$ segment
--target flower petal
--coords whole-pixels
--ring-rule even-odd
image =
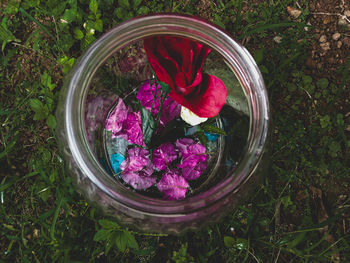
[[[121,98],[119,98],[118,103],[114,110],[112,112],[108,117],[105,124],[105,129],[109,131],[112,131],[113,135],[112,134],[113,139],[117,133],[121,131],[123,123],[127,118],[127,115],[128,111],[126,106]]]
[[[191,93],[196,86],[200,83],[202,79],[201,72],[205,59],[211,50],[206,47],[202,44],[182,37],[174,36],[158,36],[147,38],[143,41],[145,50],[150,63],[159,80],[169,85],[174,90],[179,88],[181,93],[185,95]]]
[[[139,190],[144,190],[150,187],[156,183],[156,177],[154,176],[149,176],[142,171],[135,172],[129,171],[131,172],[123,173],[122,173],[121,177],[127,184],[131,185],[134,189]]]
[[[173,91],[168,95],[180,104],[189,109],[193,112],[200,117],[206,118],[210,118],[215,116],[218,114],[225,103],[226,102],[227,92],[226,88],[223,82],[218,78],[212,75],[203,74],[203,78],[201,83],[196,92],[194,92],[187,96],[177,93]]]
[[[181,176],[180,177],[180,172],[179,170],[175,168],[170,170],[163,174],[162,178],[157,184],[157,188],[164,194],[164,198],[170,200],[180,200],[184,198],[188,189],[189,185],[187,181]]]
[[[153,166],[149,158],[149,153],[146,149],[138,148],[140,147],[129,148],[126,159],[122,162],[119,168],[125,173],[131,171],[139,171],[143,169],[145,168],[143,167],[151,167],[153,170]]]
[[[125,132],[127,136],[127,140],[131,143],[143,146],[145,146],[142,129],[141,126],[142,125],[140,112],[129,112],[127,118],[124,122],[123,128],[124,134]]]
[[[187,180],[194,180],[199,178],[203,171],[207,168],[207,164],[208,156],[207,154],[186,154],[185,156],[184,154],[182,161],[177,167],[181,168],[183,177]]]
[[[157,169],[158,168],[160,170],[165,170],[171,162],[172,162],[177,159],[177,153],[173,144],[171,143],[165,143],[161,145],[153,151],[153,162]]]
[[[160,92],[161,86],[158,84],[152,84],[151,86],[152,81],[146,81],[140,88],[137,95],[137,99],[139,100],[142,106],[150,112],[151,112],[153,106],[153,117],[156,118],[160,107]],[[180,115],[181,106],[171,98],[168,95],[163,104],[160,117],[160,125],[163,127],[172,120]],[[153,96],[157,95],[156,100]]]
[[[180,156],[180,157],[184,154],[188,153],[188,147],[193,144],[195,144],[195,141],[193,139],[189,138],[181,138],[176,141],[175,144],[178,149]]]
[[[181,109],[181,113],[180,115],[182,120],[191,125],[191,126],[195,126],[201,123],[206,121],[209,118],[203,118],[198,116],[188,109],[186,107],[182,106]]]

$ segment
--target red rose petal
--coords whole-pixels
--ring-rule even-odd
[[[159,80],[169,85],[171,89],[169,96],[177,102],[190,110],[200,117],[205,117],[207,118],[216,116],[226,101],[227,92],[223,82],[217,77],[202,73],[204,62],[211,50],[198,42],[184,38],[175,36],[158,36],[145,39],[144,46],[147,56],[152,67]]]
[[[220,111],[226,101],[227,95],[227,91],[225,86],[223,82],[218,78],[212,75],[203,74],[203,78],[201,84],[197,89],[197,92],[192,93],[188,96],[183,96],[180,94],[172,92],[168,95],[180,104],[189,109],[193,112],[200,117],[207,118],[213,117],[217,115]]]

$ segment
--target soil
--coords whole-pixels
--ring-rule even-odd
[[[310,15],[308,21],[311,25],[310,32],[315,35],[313,42],[311,43],[309,55],[306,61],[306,65],[310,74],[317,78],[325,77],[332,80],[336,83],[339,83],[339,75],[337,72],[340,66],[345,64],[349,60],[350,48],[350,2],[345,0],[318,0],[316,1],[310,1],[309,5]]]

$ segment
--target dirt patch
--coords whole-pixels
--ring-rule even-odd
[[[309,5],[310,15],[308,21],[311,26],[310,30],[314,37],[310,47],[310,54],[306,61],[306,66],[308,67],[309,73],[318,78],[326,77],[338,84],[340,83],[340,75],[338,71],[340,67],[346,63],[349,58],[350,50],[350,4],[348,1],[340,0],[321,0],[319,1],[310,1]]]

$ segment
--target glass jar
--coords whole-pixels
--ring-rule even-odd
[[[57,136],[60,148],[67,170],[72,177],[77,189],[94,205],[110,216],[116,218],[119,223],[145,232],[179,234],[190,229],[197,229],[211,222],[215,222],[234,208],[242,199],[246,198],[257,185],[262,176],[262,171],[266,165],[267,142],[269,127],[269,103],[262,76],[252,57],[244,47],[234,41],[221,29],[197,17],[171,14],[159,14],[135,18],[122,23],[98,39],[82,56],[66,78],[57,109]],[[104,116],[115,101],[115,95],[111,89],[102,83],[103,74],[97,77],[100,68],[107,63],[113,68],[113,63],[124,64],[125,53],[140,52],[138,43],[147,37],[157,35],[173,35],[183,37],[206,44],[223,62],[208,66],[208,70],[217,71],[220,75],[220,68],[225,67],[232,73],[232,79],[237,78],[241,93],[246,101],[238,101],[231,103],[249,117],[247,134],[240,152],[240,156],[234,165],[221,169],[225,160],[220,157],[211,172],[211,178],[205,187],[182,200],[170,201],[141,194],[127,187],[111,176],[100,157],[102,153],[99,146],[103,142],[96,140],[95,128],[101,123],[98,116]],[[148,74],[139,72],[138,59],[143,66],[144,55],[140,54],[131,68],[116,72],[120,74]],[[229,140],[220,142],[219,154],[238,146]],[[230,99],[235,100],[237,88],[225,83]],[[226,76],[228,83],[231,78]],[[126,56],[126,61],[131,60]]]

